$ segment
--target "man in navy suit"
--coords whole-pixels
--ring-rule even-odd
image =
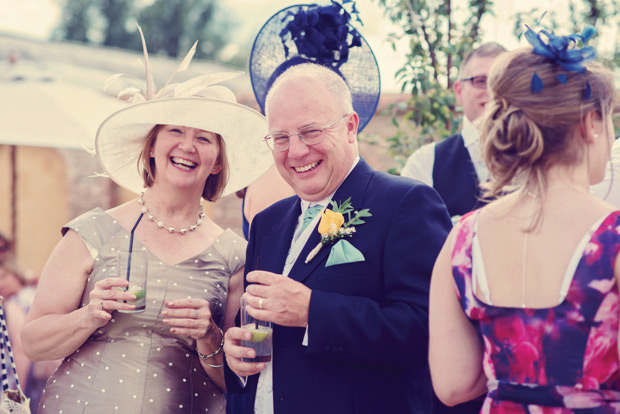
[[[454,83],[453,88],[456,99],[463,109],[463,124],[461,132],[436,143],[435,142],[422,146],[410,156],[402,170],[400,175],[421,181],[435,188],[444,201],[451,216],[456,219],[466,213],[482,206],[479,183],[488,180],[488,172],[480,154],[479,132],[474,123],[482,114],[489,98],[486,85],[487,75],[496,57],[505,51],[504,46],[491,42],[482,45],[467,55],[460,65],[458,78]]]
[[[255,357],[255,351],[241,346],[241,339],[250,340],[251,334],[238,327],[227,330],[225,345],[228,412],[236,414],[370,413],[427,414],[432,410],[432,391],[427,362],[428,342],[428,289],[433,264],[451,226],[447,210],[437,193],[430,187],[409,179],[375,171],[358,155],[357,140],[358,115],[353,110],[349,89],[341,77],[331,70],[314,64],[303,64],[290,68],[276,80],[267,97],[266,112],[270,134],[267,138],[279,172],[298,194],[278,202],[257,215],[252,224],[246,258],[246,299],[249,312],[258,319],[273,321],[273,360],[268,364],[242,362],[241,357]],[[348,198],[355,211],[367,210],[371,215],[356,225],[351,236],[323,246],[314,258],[310,253],[322,240],[316,226],[322,218],[318,216],[302,231],[304,212],[315,203],[333,211],[332,201],[341,206]]]

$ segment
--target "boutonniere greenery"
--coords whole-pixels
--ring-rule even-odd
[[[355,211],[348,198],[340,204],[335,201],[330,202],[332,209],[325,209],[321,214],[321,219],[318,227],[318,231],[321,236],[321,241],[307,256],[305,263],[309,263],[319,252],[324,245],[330,245],[346,237],[352,237],[356,230],[355,226],[365,223],[363,218],[372,216],[368,209],[364,209],[359,211]],[[359,255],[364,256],[349,243],[339,243],[340,247],[346,257],[347,253],[353,253],[354,256]],[[341,263],[351,261],[345,257],[340,259],[334,259]],[[351,251],[353,248],[355,252]]]

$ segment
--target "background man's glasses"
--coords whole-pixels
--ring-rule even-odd
[[[303,128],[296,134],[289,134],[278,132],[270,134],[263,138],[265,142],[272,151],[281,152],[287,150],[290,145],[290,137],[295,136],[299,136],[300,139],[304,144],[309,146],[317,144],[323,141],[324,137],[324,132],[349,115],[347,114],[326,126],[309,125]]]
[[[486,89],[487,85],[487,76],[473,76],[473,77],[461,79],[461,81],[470,81],[472,84],[472,86],[478,89]]]

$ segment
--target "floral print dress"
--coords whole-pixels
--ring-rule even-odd
[[[487,304],[474,295],[472,276],[473,264],[482,262],[473,259],[472,247],[476,242],[475,226],[478,210],[461,218],[455,229],[456,235],[452,253],[452,269],[458,298],[467,317],[477,326],[484,344],[483,369],[488,379],[487,394],[481,414],[597,414],[620,413],[620,376],[618,351],[619,305],[618,289],[614,276],[614,262],[620,248],[620,211],[616,211],[595,224],[583,241],[584,248],[576,250],[575,270],[569,283],[565,298],[555,307],[539,309],[498,307]]]

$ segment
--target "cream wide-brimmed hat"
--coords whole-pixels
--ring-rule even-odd
[[[127,99],[133,104],[114,113],[102,122],[96,134],[95,151],[105,174],[119,185],[135,193],[143,191],[145,187],[138,161],[140,154],[143,149],[148,132],[157,124],[174,125],[197,128],[222,135],[225,144],[230,176],[221,196],[228,195],[245,187],[265,173],[274,164],[271,152],[261,139],[268,134],[266,120],[262,114],[246,106],[237,103],[234,93],[225,87],[213,84],[235,77],[239,73],[203,75],[180,84],[166,85],[159,93],[154,93],[153,82],[149,67],[145,42],[143,38],[147,82],[145,92],[136,86],[140,81],[128,75],[116,75],[108,81],[106,88],[110,89],[113,84],[133,85],[123,89],[116,95],[120,98]],[[195,50],[195,44],[174,74],[187,68]]]

